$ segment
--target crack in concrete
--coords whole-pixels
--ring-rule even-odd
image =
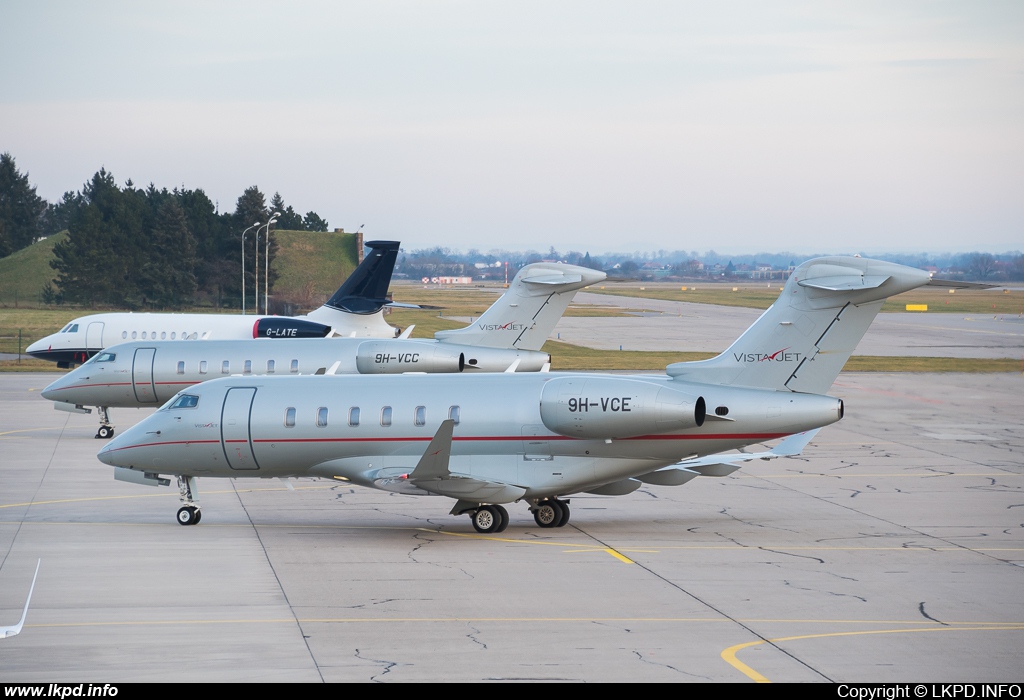
[[[929,615],[925,610],[925,604],[923,601],[919,603],[918,609],[921,615],[925,618],[932,621],[944,626],[949,626],[948,624],[941,621]]]
[[[368,661],[372,663],[381,665],[383,668],[381,673],[369,676],[372,682],[383,682],[382,677],[391,672],[395,667],[399,666],[399,662],[371,658],[363,656],[359,648],[355,648],[355,658],[356,658],[362,661]]]
[[[713,681],[710,676],[699,675],[687,672],[673,665],[665,663],[653,661],[647,658],[639,650],[633,650],[633,654],[637,657],[638,660],[645,664],[669,669],[686,677],[700,679],[706,682]]]

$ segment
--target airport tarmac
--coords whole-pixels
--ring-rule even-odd
[[[641,315],[594,317],[565,316],[560,320],[550,338],[598,349],[694,352],[722,352],[763,313],[756,309],[578,292],[573,305],[594,305],[641,311]],[[998,315],[903,312],[879,314],[857,347],[856,354],[871,356],[904,356],[1002,358],[1024,359],[1024,320],[1016,315]]]
[[[799,458],[749,464],[729,478],[699,478],[682,487],[647,487],[623,497],[572,496],[572,522],[560,530],[538,529],[522,503],[508,507],[513,521],[502,535],[478,535],[467,519],[448,516],[448,499],[404,496],[310,480],[292,482],[199,480],[204,521],[187,529],[176,524],[177,490],[114,482],[111,469],[97,461],[96,417],[58,412],[37,394],[54,375],[0,373],[0,627],[17,622],[38,558],[43,561],[23,633],[0,641],[0,678],[5,682],[379,681],[848,682],[1020,682],[1024,663],[1024,380],[1020,374],[845,374],[841,375],[831,392],[846,399],[846,419],[822,430]],[[113,410],[114,423],[123,430],[149,411]]]

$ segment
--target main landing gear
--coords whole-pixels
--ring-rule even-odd
[[[196,486],[196,477],[177,476],[177,480],[179,488],[180,498],[183,505],[177,512],[177,519],[178,523],[184,526],[198,524],[201,520],[201,509],[198,503],[198,492]]]
[[[531,508],[535,521],[539,527],[546,528],[563,527],[568,523],[570,518],[569,501],[555,498],[538,500]]]
[[[110,423],[109,418],[108,407],[100,406],[97,410],[100,420],[100,426],[95,437],[97,439],[109,439],[113,437],[114,433],[114,428]]]
[[[509,526],[509,516],[507,511],[502,505],[486,504],[476,506],[466,505],[453,510],[453,514],[461,514],[468,513],[474,528],[477,532],[485,534],[494,534],[502,532]],[[570,516],[569,501],[555,498],[547,498],[533,501],[530,509],[538,526],[545,528],[563,527],[569,522]]]
[[[509,522],[509,516],[507,511],[502,505],[481,505],[478,509],[469,513],[474,527],[478,532],[487,534],[503,532],[508,526]]]

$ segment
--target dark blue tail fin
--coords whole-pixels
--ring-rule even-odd
[[[400,245],[398,241],[369,241],[365,245],[372,249],[325,305],[334,309],[357,314],[373,314],[382,309],[387,303],[386,295],[390,284]]]

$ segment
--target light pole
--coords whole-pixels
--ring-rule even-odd
[[[243,233],[242,240],[241,258],[242,266],[242,283],[241,287],[242,291],[242,313],[244,316],[246,312],[245,293],[245,251],[244,247],[245,243],[245,237],[248,231],[261,225],[258,221],[251,226],[246,229]]]
[[[267,229],[265,237],[265,279],[264,312],[265,314],[269,313],[268,300],[269,272],[269,229],[271,225],[275,223],[280,215],[280,212],[275,212],[268,221],[266,225]]]

